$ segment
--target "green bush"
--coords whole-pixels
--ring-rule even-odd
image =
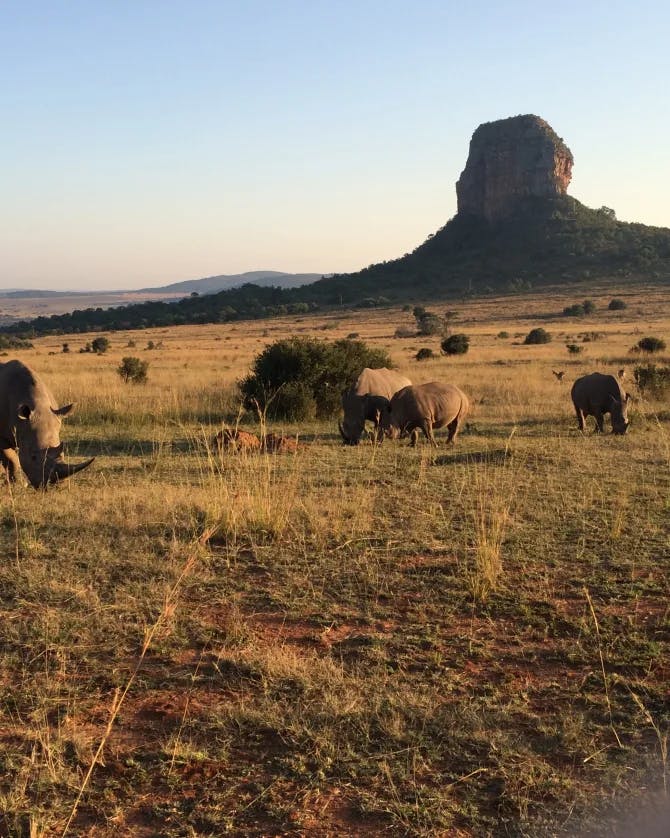
[[[585,314],[584,307],[580,304],[574,304],[563,309],[563,316],[581,316]]]
[[[392,362],[385,351],[367,347],[362,341],[342,339],[331,343],[303,336],[279,340],[268,346],[253,360],[251,373],[239,383],[246,409],[265,411],[269,418],[290,421],[302,421],[316,417],[329,417],[340,411],[342,390],[353,384],[364,367],[390,367]]]
[[[551,334],[541,327],[538,327],[531,330],[526,336],[524,340],[524,345],[530,345],[545,344],[551,342],[552,338]]]
[[[149,365],[149,361],[143,361],[136,357],[127,356],[122,358],[121,365],[117,368],[117,372],[126,384],[130,382],[137,384],[140,383],[145,383],[147,379],[147,373]]]
[[[18,337],[8,335],[0,334],[0,349],[4,350],[7,349],[22,349],[33,348],[33,344],[28,340]]]
[[[441,318],[437,315],[431,312],[425,312],[422,316],[417,318],[417,326],[418,334],[424,336],[430,336],[437,335],[443,332],[444,324]]]
[[[656,398],[665,398],[670,392],[670,366],[659,366],[650,363],[635,367],[634,372],[634,378],[641,392],[646,395],[650,395]]]
[[[570,354],[579,354],[584,351],[584,347],[574,343],[566,344],[567,349]]]
[[[103,336],[94,339],[91,343],[91,349],[94,353],[99,354],[103,354],[109,349],[110,343],[109,339]]]
[[[436,356],[432,349],[424,347],[424,348],[419,349],[415,356],[415,360],[420,361],[427,360]]]
[[[508,332],[503,330],[504,331],[500,331],[497,335],[497,338],[501,339],[505,339],[509,338],[509,334]]]
[[[608,308],[610,311],[623,310],[627,308],[627,303],[623,300],[619,298],[615,298],[610,301]]]
[[[469,349],[469,337],[464,334],[454,334],[442,340],[441,345],[442,352],[447,355],[455,355],[466,354]]]
[[[597,306],[593,300],[588,299],[583,301],[582,308],[585,314],[593,314],[596,310]]]
[[[636,345],[637,351],[645,352],[650,354],[658,352],[664,351],[666,347],[665,341],[656,337],[651,336],[640,339]]]

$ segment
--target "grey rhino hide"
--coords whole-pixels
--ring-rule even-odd
[[[401,388],[411,383],[409,379],[393,370],[385,368],[365,368],[361,373],[353,386],[345,390],[342,395],[343,419],[339,426],[340,432],[345,444],[352,445],[357,445],[364,430],[366,421],[371,421],[378,428],[378,411],[382,410],[385,403]]]
[[[73,404],[58,408],[49,390],[31,369],[17,359],[0,365],[0,462],[5,466],[10,480],[15,480],[19,465],[34,488],[44,488],[85,468],[93,462],[93,458],[75,466],[71,466],[65,463],[62,456],[63,448],[60,438],[61,417],[71,412]]]

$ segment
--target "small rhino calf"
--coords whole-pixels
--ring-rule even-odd
[[[279,435],[271,432],[266,435],[263,441],[262,446],[265,451],[272,453],[296,453],[298,445],[297,438]]]
[[[261,441],[255,434],[237,429],[223,429],[216,434],[213,443],[215,448],[220,451],[223,449],[235,452],[246,452],[260,450],[261,446]]]

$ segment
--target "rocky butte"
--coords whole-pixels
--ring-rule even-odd
[[[456,185],[459,215],[473,215],[494,223],[511,214],[522,198],[552,198],[566,194],[571,178],[573,159],[572,152],[546,121],[535,115],[521,115],[480,125],[472,136],[466,165]]]

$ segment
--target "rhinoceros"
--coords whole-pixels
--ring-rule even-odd
[[[585,416],[590,415],[594,416],[598,432],[604,432],[604,414],[610,414],[613,434],[625,434],[629,426],[627,414],[627,405],[630,397],[622,388],[620,382],[615,376],[601,373],[592,373],[577,379],[572,386],[571,395],[580,430],[585,431]]]
[[[253,433],[237,429],[226,429],[224,428],[215,435],[213,442],[214,447],[218,450],[224,449],[236,452],[241,452],[258,451],[261,447],[261,441],[258,436]]]
[[[54,399],[47,387],[29,367],[16,359],[0,365],[0,463],[5,467],[9,481],[15,481],[20,466],[34,488],[45,488],[82,470],[93,462],[94,457],[77,465],[67,465],[63,459],[63,447],[59,437],[61,418],[72,412],[73,404],[57,407]]]
[[[446,426],[449,430],[447,443],[454,442],[458,432],[469,410],[469,401],[466,395],[455,385],[432,382],[424,384],[404,387],[392,397],[388,406],[380,415],[380,429],[393,439],[410,434],[410,445],[415,446],[418,439],[419,430],[423,430],[426,437],[433,446],[437,446],[433,430]]]
[[[364,430],[366,420],[374,423],[376,430],[378,426],[378,417],[394,394],[402,388],[412,384],[407,377],[387,368],[364,368],[355,384],[343,392],[342,403],[344,417],[339,427],[343,442],[348,445],[357,445]]]

